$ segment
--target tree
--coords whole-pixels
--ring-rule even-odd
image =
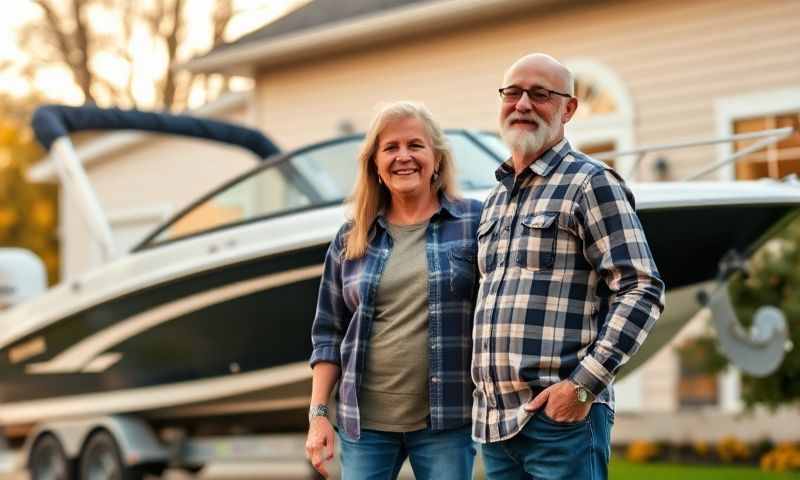
[[[57,282],[59,269],[58,240],[56,231],[57,215],[56,199],[57,187],[51,184],[31,184],[26,181],[25,173],[44,153],[36,143],[28,125],[28,118],[35,105],[42,101],[35,97],[21,99],[0,95],[0,111],[4,112],[0,120],[0,246],[12,246],[25,248],[34,252],[44,261],[51,284]]]
[[[30,22],[19,31],[19,46],[31,57],[27,66],[30,76],[40,69],[61,66],[68,70],[87,103],[172,110],[185,108],[191,88],[195,85],[206,89],[208,99],[226,92],[229,86],[227,79],[220,75],[195,75],[174,69],[176,65],[209,48],[223,44],[226,30],[234,15],[232,0],[215,0],[212,10],[205,13],[210,39],[207,44],[189,45],[187,34],[189,14],[193,13],[192,22],[198,22],[196,11],[189,8],[192,0],[30,0],[42,10],[42,20]]]

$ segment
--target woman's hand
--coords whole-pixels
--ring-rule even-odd
[[[312,417],[310,424],[307,439],[305,446],[306,456],[313,466],[323,477],[328,478],[328,473],[325,464],[333,458],[334,452],[335,432],[329,420],[322,416]]]

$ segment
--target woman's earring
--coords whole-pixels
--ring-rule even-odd
[[[439,174],[438,171],[434,171],[433,175],[432,176],[432,183],[433,183],[437,182],[439,178]]]
[[[381,176],[379,174],[378,177],[378,183],[381,185],[383,185],[383,181]]]

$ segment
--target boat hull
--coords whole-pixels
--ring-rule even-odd
[[[52,322],[7,344],[0,354],[0,425],[33,423],[46,419],[114,413],[136,413],[163,421],[192,421],[198,418],[217,419],[268,412],[292,412],[268,422],[274,428],[303,428],[302,415],[310,389],[310,370],[306,364],[311,352],[310,334],[327,240],[299,249],[278,252],[179,277],[112,298]],[[778,204],[757,206],[735,205],[642,210],[639,214],[655,258],[667,286],[667,309],[640,352],[624,371],[630,372],[665,346],[678,330],[702,308],[697,293],[713,286],[720,260],[731,250],[746,252],[761,242],[764,232],[794,213],[795,206]],[[330,224],[340,223],[339,212]]]

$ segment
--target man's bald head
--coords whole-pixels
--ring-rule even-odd
[[[534,72],[548,80],[551,84],[549,88],[574,96],[574,78],[572,72],[552,56],[542,53],[533,53],[522,57],[513,63],[505,73],[503,81],[504,86],[509,85],[509,79],[513,76],[515,72],[522,70]]]

